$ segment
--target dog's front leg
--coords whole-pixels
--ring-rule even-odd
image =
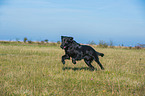
[[[72,58],[72,63],[75,64],[76,64],[76,62],[75,58]]]
[[[62,63],[65,64],[65,59],[69,59],[71,58],[67,55],[63,55],[62,58]]]

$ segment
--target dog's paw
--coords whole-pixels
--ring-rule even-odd
[[[71,62],[74,64],[76,64],[76,61],[74,60]]]
[[[76,64],[76,62],[73,62],[73,64]]]
[[[105,70],[103,66],[101,69],[104,70]]]
[[[65,64],[65,61],[62,61],[63,64]]]

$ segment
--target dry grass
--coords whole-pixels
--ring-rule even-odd
[[[58,47],[60,46],[48,46],[26,45],[20,44],[22,45],[14,44],[0,44],[0,96],[9,96],[7,95],[16,96],[24,95],[29,96],[40,96],[44,95],[49,96],[54,95],[65,96],[69,95],[70,96],[109,96],[119,96],[117,95],[124,96],[144,96],[145,94],[145,50],[139,50],[131,49],[133,50],[126,49],[122,49],[100,48],[94,47],[97,51],[102,52],[106,55],[99,58],[105,68],[103,72],[94,61],[93,64],[97,70],[91,71],[83,61],[78,61],[76,65],[73,65],[69,59],[64,66],[61,62],[61,57],[65,52]]]

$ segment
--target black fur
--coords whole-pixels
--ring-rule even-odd
[[[72,63],[75,64],[76,64],[76,61],[83,59],[84,59],[85,63],[92,69],[94,70],[94,68],[91,64],[92,61],[94,60],[98,63],[102,70],[104,69],[104,68],[100,62],[98,56],[104,57],[103,56],[105,55],[102,53],[96,52],[92,47],[85,45],[81,45],[75,41],[74,42],[73,37],[61,36],[61,40],[62,42],[60,47],[65,50],[65,55],[62,56],[62,63],[65,64],[65,59],[70,59],[71,56],[72,60]]]

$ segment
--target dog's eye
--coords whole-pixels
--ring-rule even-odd
[[[66,43],[67,43],[67,40],[64,39],[63,42]]]

